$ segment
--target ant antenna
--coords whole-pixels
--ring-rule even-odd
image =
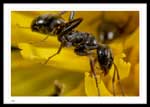
[[[30,42],[30,44],[38,44],[43,42],[48,39],[49,35],[48,34],[45,38],[37,42]]]
[[[46,36],[45,38],[38,42],[34,42],[36,43],[33,42],[30,42],[30,44],[40,43],[45,41],[49,36]],[[22,25],[17,24],[15,25],[19,28],[28,29],[30,29],[30,27],[20,26]]]
[[[68,11],[62,11],[58,13],[57,16],[60,16],[66,13]]]
[[[30,29],[30,27],[20,26],[22,25],[17,24],[15,25],[19,28],[28,29]]]

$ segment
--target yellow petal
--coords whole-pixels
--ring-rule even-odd
[[[118,71],[119,71],[120,79],[123,79],[129,76],[130,70],[130,66],[132,65],[128,62],[124,61],[123,57],[124,59],[125,55],[125,53],[124,55],[123,53],[119,55],[114,57],[114,62],[117,67]],[[113,77],[114,69],[114,65],[113,65],[109,72],[109,74],[112,78]]]
[[[139,87],[139,63],[137,63],[134,68],[134,73],[133,80],[137,80],[133,82],[135,82],[135,85],[138,89]]]
[[[128,36],[128,38],[126,38],[126,40],[124,44],[124,49],[127,49],[132,47],[136,45],[140,46],[139,45],[139,26],[133,33]]]
[[[58,67],[55,68],[55,67],[46,66],[39,64],[33,62],[26,59],[23,59],[18,51],[14,51],[16,52],[12,52],[11,57],[12,55],[11,66],[11,95],[14,96],[49,96],[53,94],[54,90],[54,81],[57,80],[61,83],[65,85],[65,88],[63,93],[61,94],[63,95],[71,91],[79,85],[81,83],[79,82],[83,80],[83,74],[78,72],[71,72],[65,69],[61,69]]]
[[[135,64],[138,63],[139,63],[139,29],[138,27],[135,31],[135,32],[132,33],[129,37],[130,38],[127,38],[124,45],[124,49],[129,50],[127,54],[128,54],[128,59],[131,63],[133,68]]]
[[[132,68],[134,69],[131,69],[130,75],[126,78],[121,81],[125,91],[125,95],[128,96],[138,96],[139,94],[139,64],[137,64]]]
[[[84,82],[82,80],[79,85],[74,89],[64,94],[64,96],[86,96],[84,88]]]
[[[85,82],[85,91],[88,96],[98,96],[98,90],[97,89],[95,80],[93,76],[91,78],[91,75],[87,72],[85,72],[85,80],[84,78]],[[111,96],[112,95],[105,86],[103,82],[104,81],[100,81],[100,76],[97,76],[99,89],[100,93],[100,96]]]
[[[54,67],[58,67],[58,66],[62,69],[66,69],[72,71],[80,72],[84,72],[89,71],[89,64],[88,60],[89,61],[87,57],[85,56],[79,56],[74,53],[73,49],[69,48],[70,49],[63,48],[65,49],[62,49],[61,53],[51,59],[51,60],[46,64]],[[21,51],[21,55],[26,59],[34,61],[41,63],[44,63],[47,59],[50,56],[57,52],[58,49],[56,48],[44,48],[36,47],[32,45],[24,43],[20,43],[19,46],[20,49],[22,49]]]
[[[116,41],[114,42],[109,44],[110,47],[114,56],[121,55],[119,54],[123,53],[123,45],[121,41],[119,40],[120,41]]]

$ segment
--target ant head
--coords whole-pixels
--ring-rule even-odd
[[[52,34],[51,33],[54,29],[56,27],[62,23],[64,23],[64,20],[61,20],[63,19],[55,15],[46,14],[46,15],[39,16],[35,18],[32,22],[31,27],[32,31],[41,33],[46,34],[50,34],[48,33]]]
[[[104,74],[107,74],[113,63],[113,57],[111,49],[106,45],[100,45],[97,49],[98,61],[102,70],[104,70]]]

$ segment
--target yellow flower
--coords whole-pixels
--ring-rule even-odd
[[[60,44],[58,41],[56,36],[51,36],[43,42],[39,43],[39,41],[44,39],[47,36],[39,33],[32,32],[30,28],[25,29],[17,26],[17,24],[24,27],[30,27],[31,22],[36,16],[50,12],[38,11],[39,12],[17,11],[11,12],[12,30],[11,36],[12,35],[11,41],[13,47],[18,47],[21,51],[12,51],[12,73],[11,77],[12,87],[12,96],[50,96],[56,94],[63,96],[98,96],[97,92],[98,93],[94,78],[90,76],[90,69],[89,60],[87,56],[79,56],[74,53],[73,48],[64,48],[61,53],[50,60],[47,64],[43,64],[48,57],[52,55],[57,51]],[[121,82],[125,92],[125,95],[135,96],[139,94],[139,62],[138,58],[139,52],[138,53],[139,43],[138,39],[139,35],[138,23],[134,24],[130,21],[128,25],[125,30],[125,33],[108,45],[110,46],[113,52],[114,56],[114,62],[117,66],[120,76]],[[101,20],[97,20],[96,19],[97,23],[94,22],[95,18],[101,16],[102,12],[80,12],[76,12],[76,17],[82,17],[84,20],[77,28],[78,31],[82,31],[92,33],[93,35],[97,35],[97,30]],[[100,96],[113,96],[112,85],[112,80],[114,69],[113,65],[110,70],[108,75],[104,76],[100,73],[101,71],[99,67],[95,67],[97,75],[99,88],[100,88]],[[129,16],[132,16],[131,20],[137,21],[138,17],[137,12],[105,12],[106,14],[105,18],[110,21],[111,20],[118,24],[120,26],[122,26],[122,23],[126,23]],[[115,85],[115,89],[116,95],[121,95],[119,83],[116,77]],[[65,20],[69,20],[68,19],[69,12],[63,15]],[[123,14],[125,16],[122,20],[121,18]],[[59,12],[52,12],[51,13],[56,14]],[[118,19],[119,20],[115,19],[117,14]],[[58,89],[59,91],[59,87],[61,92],[55,90]],[[34,44],[28,44],[32,42]],[[99,64],[97,62],[96,66]],[[57,81],[57,84],[54,82]],[[111,17],[112,19],[108,18]]]

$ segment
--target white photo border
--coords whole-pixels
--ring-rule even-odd
[[[143,3],[144,4],[47,4],[49,3],[43,4],[28,4],[30,3],[24,4],[19,3],[15,4],[10,4],[4,3],[6,4],[3,4],[4,13],[3,17],[4,21],[4,49],[4,69],[3,73],[4,79],[4,92],[3,99],[4,97],[3,103],[6,104],[77,104],[123,104],[121,103],[126,104],[143,104],[147,103],[147,65],[146,61],[147,55],[147,41],[146,43],[147,37],[147,5]],[[70,10],[77,11],[127,11],[139,11],[140,13],[140,27],[139,25],[140,33],[140,38],[139,36],[140,44],[140,74],[139,72],[140,80],[140,86],[139,91],[140,89],[140,95],[136,97],[126,97],[128,96],[122,97],[82,97],[84,96],[76,97],[12,97],[11,94],[11,11],[32,11],[30,10],[35,11],[42,11],[40,10],[47,11],[47,10],[54,11]]]

